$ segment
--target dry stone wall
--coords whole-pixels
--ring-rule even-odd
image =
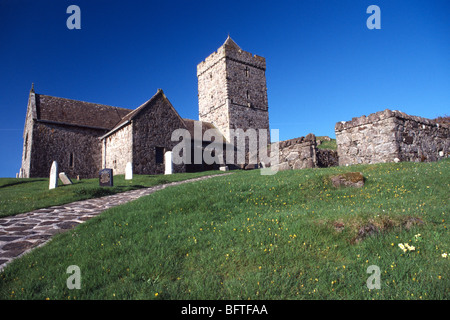
[[[343,121],[336,124],[335,129],[339,159],[339,165],[347,165],[363,163],[367,164],[398,161],[435,161],[449,155],[450,135],[448,126],[438,124],[432,120],[408,115],[399,111],[386,110],[353,119],[347,122]]]
[[[336,150],[326,149],[317,149],[316,157],[317,159],[317,166],[321,168],[337,166],[339,165],[339,159],[338,154]]]
[[[306,137],[302,137],[294,139],[287,140],[279,142],[279,165],[272,167],[276,170],[302,169],[307,168],[313,168],[317,167],[317,159],[316,155],[317,151],[317,146],[315,136],[314,134],[308,134]]]

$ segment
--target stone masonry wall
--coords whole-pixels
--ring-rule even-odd
[[[436,124],[433,120],[408,115],[398,111],[392,111],[387,109],[370,115],[354,118],[350,121],[337,123],[335,127],[337,146],[339,157],[339,165],[346,165],[362,163],[377,163],[397,161],[435,161],[448,155],[450,142],[449,128],[445,126]]]
[[[242,50],[229,38],[224,44],[197,66],[197,71],[199,96],[199,119],[213,124],[219,129],[226,139],[230,141],[230,129],[266,129],[268,133],[268,143],[270,141],[267,91],[265,73],[266,66],[265,59]]]
[[[279,142],[279,163],[277,167],[273,167],[280,171],[283,170],[296,169],[313,168],[317,167],[317,159],[316,155],[317,151],[316,139],[314,134],[309,134],[305,137],[302,137],[294,139],[287,140]]]
[[[70,178],[74,178],[78,175],[82,178],[92,178],[97,177],[101,164],[101,157],[102,149],[99,137],[106,132],[102,130],[98,130],[36,121],[33,127],[33,151],[31,157],[30,177],[49,177],[50,170],[52,162],[57,161],[60,172],[65,172]]]
[[[199,120],[212,123],[218,128],[227,139],[229,138],[228,132],[229,126],[227,95],[227,77],[225,59],[225,50],[223,46],[209,56],[197,66],[198,88],[199,114]]]
[[[186,128],[183,121],[172,107],[170,103],[162,91],[159,91],[151,101],[148,106],[133,119],[133,169],[135,174],[164,174],[165,167],[165,163],[156,163],[156,148],[164,148],[164,151],[170,151],[178,142],[171,141],[172,134],[175,129]],[[187,165],[173,165],[173,173],[185,172]]]
[[[34,120],[36,119],[36,115],[32,113],[34,113],[37,107],[34,105],[35,101],[34,97],[34,93],[30,93],[30,96],[28,104],[26,117],[23,136],[23,146],[22,159],[20,171],[21,177],[26,178],[30,177],[31,164],[33,145],[33,132]]]
[[[133,163],[133,145],[132,124],[130,123],[124,127],[108,136],[103,141],[103,166],[106,168],[113,168],[113,174],[125,174],[125,170],[127,162]]]

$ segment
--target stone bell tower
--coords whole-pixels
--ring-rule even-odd
[[[266,80],[265,75],[266,65],[265,58],[244,51],[228,36],[224,44],[197,66],[199,109],[199,120],[211,123],[217,127],[230,143],[230,129],[241,129],[246,130],[251,128],[257,131],[263,129],[267,130],[268,144],[270,142],[268,104]]]

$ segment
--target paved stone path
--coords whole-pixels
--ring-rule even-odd
[[[129,191],[99,198],[84,200],[62,205],[50,207],[8,217],[0,218],[0,271],[10,262],[28,252],[34,248],[42,245],[49,241],[53,235],[69,230],[91,218],[96,216],[109,208],[123,204],[167,187],[203,180],[229,174],[223,174],[219,175],[212,175],[160,185],[152,187]]]

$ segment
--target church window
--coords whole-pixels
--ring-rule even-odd
[[[249,77],[249,70],[247,66],[245,69],[245,73],[246,77]]]
[[[249,99],[250,97],[249,90],[247,90],[246,93],[246,98]]]
[[[71,153],[69,155],[69,165],[72,169],[74,166],[74,155],[75,154]]]
[[[164,163],[164,147],[155,147],[155,155],[156,163],[159,164]]]

